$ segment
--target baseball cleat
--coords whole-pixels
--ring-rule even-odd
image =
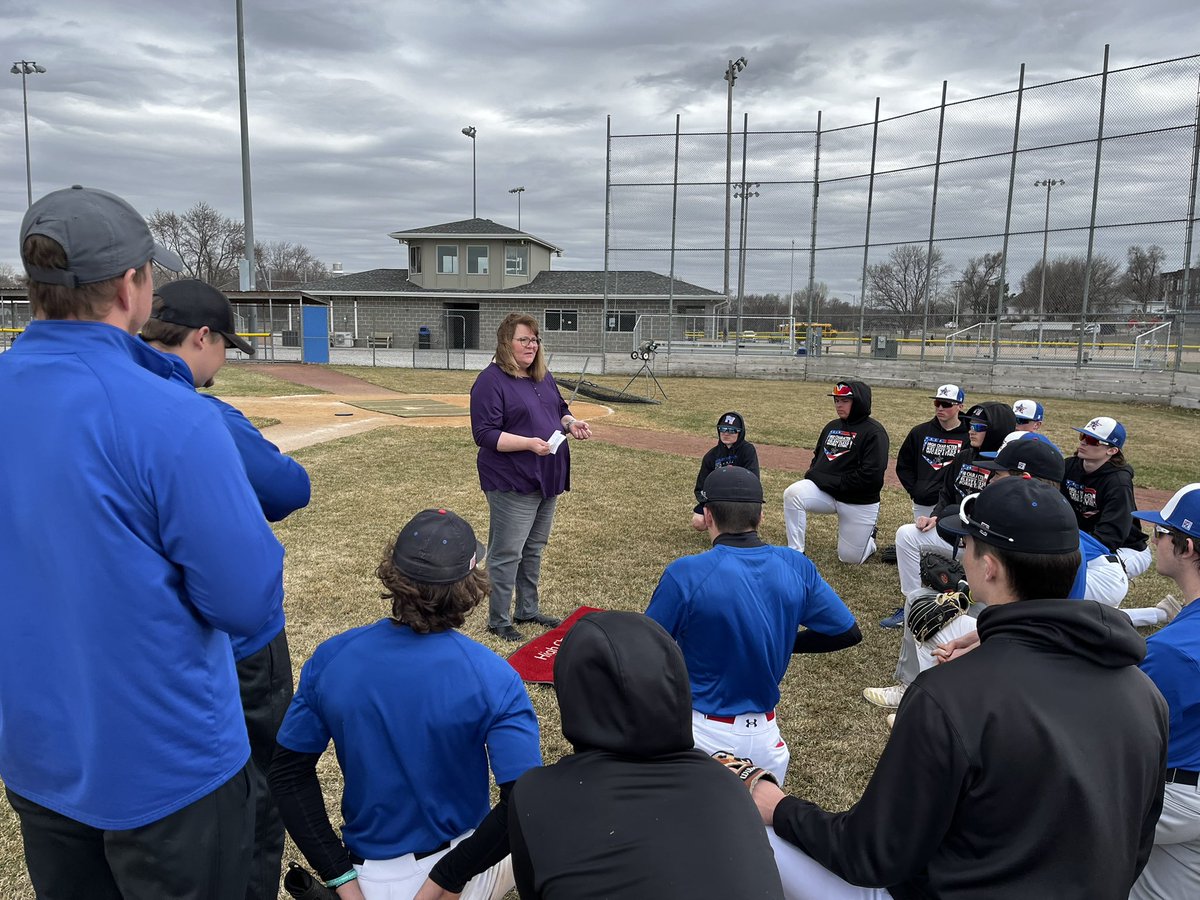
[[[905,611],[903,606],[898,606],[893,613],[879,621],[879,625],[883,628],[888,629],[897,629],[903,627],[905,620]]]
[[[863,690],[863,697],[869,702],[880,707],[892,709],[898,708],[906,690],[906,685],[897,684],[892,686],[880,688],[867,688]]]

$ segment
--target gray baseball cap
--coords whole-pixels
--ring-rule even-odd
[[[76,185],[43,196],[29,208],[22,221],[20,236],[21,248],[30,235],[40,235],[50,238],[62,246],[67,258],[66,269],[51,269],[24,264],[30,281],[72,287],[109,280],[152,261],[172,271],[182,271],[183,263],[175,253],[154,241],[145,219],[126,201],[106,191]]]

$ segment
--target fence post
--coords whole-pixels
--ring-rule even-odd
[[[1103,139],[1107,85],[1109,66],[1109,45],[1105,44],[1102,76],[1094,172],[1092,202],[1088,236],[1088,246],[1084,272],[1084,281],[1079,326],[1079,334],[1077,346],[1076,369],[1082,368],[1083,360],[1083,353],[1090,287],[1090,278],[1094,250],[1095,232]]]
[[[870,244],[870,236],[877,149],[880,103],[880,98],[876,97],[875,106],[867,208],[860,296],[860,325],[858,338],[857,357],[861,358],[862,352],[862,346],[865,329],[865,318],[867,283],[867,274]]]
[[[931,203],[929,237],[927,247],[927,261],[924,290],[924,312],[920,362],[924,364],[926,352],[926,342],[928,334],[930,293],[930,282],[932,273],[937,202],[944,129],[947,90],[948,82],[943,80],[936,153],[935,157],[933,187]]]
[[[606,119],[605,209],[604,229],[603,288],[601,326],[600,330],[601,374],[606,374],[606,345],[604,325],[607,321],[609,284],[610,227],[611,215],[611,139],[611,114]]]
[[[812,343],[808,339],[809,329],[814,321],[813,308],[815,285],[815,270],[819,196],[820,186],[820,155],[822,128],[822,111],[818,111],[817,124],[815,139],[813,188],[811,221],[808,289],[805,340],[806,349],[804,367],[806,380]],[[794,334],[795,322],[790,323]]]
[[[669,372],[671,361],[673,322],[674,315],[673,304],[673,296],[675,277],[675,265],[677,222],[677,213],[680,131],[680,113],[676,118],[672,191],[672,207],[670,257],[668,292],[667,343],[667,364]],[[606,327],[606,323],[602,323],[602,329]]]
[[[1006,207],[1006,214],[1001,255],[1001,267],[997,287],[997,301],[996,314],[992,327],[992,361],[994,366],[999,354],[999,327],[1004,308],[1007,277],[1008,249],[1011,230],[1012,207],[1014,194],[1022,108],[1025,73],[1025,64],[1021,63],[1019,71],[1013,143],[1011,155],[1010,176]]]
[[[1186,332],[1189,294],[1191,285],[1191,266],[1193,237],[1196,221],[1197,188],[1198,170],[1200,166],[1200,78],[1198,80],[1196,110],[1188,212],[1188,220],[1185,233],[1185,246],[1183,276],[1181,288],[1180,315],[1180,328],[1176,337],[1175,360],[1174,368],[1178,371],[1182,366],[1182,353]]]

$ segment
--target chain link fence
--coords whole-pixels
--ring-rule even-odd
[[[1023,66],[1013,90],[962,100],[946,100],[933,107],[888,117],[876,111],[870,121],[830,128],[821,112],[810,130],[752,131],[748,114],[735,120],[726,182],[726,133],[684,133],[678,116],[673,131],[654,134],[611,134],[608,139],[605,269],[611,271],[652,269],[726,294],[727,299],[702,326],[696,310],[673,311],[674,322],[641,322],[635,339],[671,340],[671,352],[705,348],[780,353],[812,352],[794,337],[796,330],[837,332],[820,350],[826,353],[937,360],[1200,369],[1200,270],[1195,261],[1200,55],[1111,69],[1106,48],[1102,70],[1092,75],[1027,85]],[[726,243],[726,196],[732,210]]]

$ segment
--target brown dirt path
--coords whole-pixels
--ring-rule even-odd
[[[230,398],[245,413],[279,418],[284,424],[268,428],[263,432],[283,449],[288,450],[387,425],[401,424],[422,427],[469,425],[469,415],[398,420],[393,416],[365,413],[341,402],[340,397],[396,397],[405,395],[373,385],[361,379],[319,366],[292,364],[268,364],[255,368],[259,372],[293,383],[328,391],[326,397],[284,397],[261,401],[257,398]],[[611,409],[595,403],[583,403],[577,399],[573,406],[575,412],[590,421],[595,439],[627,448],[674,454],[699,459],[714,445],[715,439],[693,435],[663,432],[605,423],[604,416],[611,414]],[[813,452],[807,449],[756,443],[760,462],[764,469],[801,473],[807,470]],[[353,423],[343,416],[338,423],[299,422],[289,426],[296,417],[287,411],[305,402],[319,408],[314,417],[329,419],[328,409],[336,405],[342,411],[356,411]],[[1162,508],[1173,492],[1146,488],[1135,488],[1135,499],[1139,508]],[[469,399],[463,395],[430,395],[435,398],[467,409]],[[884,480],[887,486],[900,487],[892,461]]]

